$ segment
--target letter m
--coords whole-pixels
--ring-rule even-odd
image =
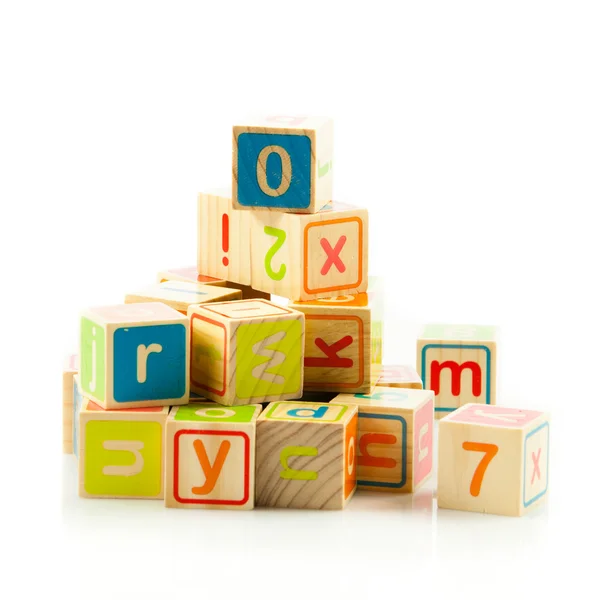
[[[440,392],[440,378],[442,370],[446,368],[451,370],[451,392],[453,396],[459,396],[461,392],[461,379],[463,370],[470,369],[472,376],[472,395],[478,398],[481,394],[482,386],[482,376],[480,364],[470,360],[459,365],[456,361],[445,361],[441,363],[434,360],[431,364],[431,388],[437,396]]]

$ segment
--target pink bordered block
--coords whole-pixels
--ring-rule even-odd
[[[413,389],[423,389],[423,384],[421,379],[415,368],[409,365],[392,365],[390,366],[383,366],[377,385],[387,387],[395,387]]]

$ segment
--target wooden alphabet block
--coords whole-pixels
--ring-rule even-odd
[[[260,405],[226,407],[210,402],[194,403],[182,407],[173,407],[167,421],[166,452],[166,467],[167,471],[165,501],[166,507],[185,508],[250,509],[254,508],[255,484],[256,420],[261,410]]]
[[[252,287],[297,301],[367,292],[368,284],[368,210],[333,202],[317,214],[298,214],[258,211],[243,213],[251,216],[252,236]]]
[[[198,273],[197,266],[189,267],[170,269],[161,271],[157,274],[157,283],[162,283],[168,281],[179,281],[193,283],[200,283],[206,285],[226,286],[226,281],[222,279],[212,277]]]
[[[272,116],[250,119],[243,125],[233,126],[233,177],[232,182],[233,206],[238,209],[246,208],[301,213],[316,213],[332,199],[333,120],[323,117],[299,117]]]
[[[137,498],[160,499],[164,497],[163,483],[164,443],[164,435],[166,419],[169,411],[168,407],[151,407],[117,410],[105,410],[94,402],[86,399],[81,408],[79,419],[79,495],[83,497],[106,498]]]
[[[274,400],[300,398],[303,391],[304,325],[304,315],[297,311],[275,305],[265,300],[244,300],[231,302],[191,306],[188,313],[191,329],[191,390],[224,405],[244,405]]]
[[[220,286],[208,285],[186,282],[169,281],[162,283],[154,284],[136,292],[125,295],[125,304],[152,302],[161,302],[183,314],[187,315],[187,311],[190,305],[204,303],[229,301],[242,299],[242,294],[240,290]]]
[[[467,325],[427,325],[417,342],[417,369],[423,383],[424,388],[433,390],[436,395],[436,418],[441,418],[463,405],[472,402],[492,405],[496,404],[496,334],[495,327]]]
[[[304,389],[311,391],[334,391],[348,393],[368,393],[377,382],[381,368],[382,349],[381,330],[375,323],[382,323],[374,308],[374,303],[367,293],[353,294],[293,303],[288,306],[305,314],[305,330]]]
[[[371,395],[352,395],[340,394],[330,404],[340,403],[356,405],[358,410],[357,475],[359,488],[389,492],[413,492],[423,484],[432,472],[433,456],[433,437],[434,395],[432,391],[407,389],[389,388],[377,386]]]
[[[62,418],[63,424],[63,453],[73,454],[73,432],[74,424],[73,420],[74,412],[74,376],[79,372],[79,360],[78,355],[74,354],[69,356],[66,360],[63,370]]]
[[[423,389],[423,384],[419,375],[414,367],[407,365],[393,365],[391,366],[383,366],[377,385],[385,387],[393,387],[413,389]]]
[[[201,193],[198,197],[198,258],[197,265],[199,273],[204,273],[210,276],[232,281],[249,286],[251,281],[250,242],[250,212],[233,210],[230,191],[225,190],[208,193]]]
[[[439,422],[439,451],[437,500],[439,508],[445,508],[512,516],[521,516],[542,502],[546,498],[548,487],[549,432],[549,415],[542,412],[471,403],[463,406]]]
[[[256,485],[256,505],[285,508],[328,509],[343,509],[356,489],[356,459],[357,411],[355,406],[296,402],[276,402],[269,405],[257,422]]]
[[[106,409],[187,404],[189,397],[189,322],[187,318],[163,303],[128,304],[89,309],[83,313],[81,320],[80,382],[83,395],[92,399]]]

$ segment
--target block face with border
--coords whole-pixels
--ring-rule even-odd
[[[496,404],[496,335],[495,328],[490,326],[464,325],[426,325],[417,342],[417,369],[423,383],[424,388],[433,390],[436,395],[436,418],[441,418],[467,403]]]
[[[296,301],[301,301],[366,292],[368,285],[368,210],[339,203],[332,203],[318,213],[309,215],[258,211],[251,212],[252,287]]]
[[[166,482],[165,503],[167,507],[182,508],[252,509],[254,505],[254,488],[256,421],[261,410],[261,405],[224,407],[210,402],[195,402],[186,406],[173,408],[167,421],[166,450]]]
[[[256,486],[256,505],[285,508],[326,509],[343,509],[351,498],[356,488],[357,409],[352,405],[291,402],[272,402],[257,421]]]
[[[377,385],[385,387],[395,387],[413,389],[423,389],[423,384],[419,375],[414,367],[407,365],[395,365],[387,366],[383,365]]]
[[[305,373],[304,386],[307,391],[333,391],[349,393],[368,393],[377,382],[381,366],[381,341],[373,343],[373,330],[372,307],[367,293],[339,296],[303,302],[292,303],[288,306],[305,314],[305,354],[304,363]]]
[[[377,386],[371,394],[339,395],[331,401],[331,405],[338,403],[356,405],[358,410],[357,469],[358,485],[360,489],[390,492],[413,492],[425,482],[432,472],[433,460],[433,427],[434,393],[428,390],[422,390],[387,388]]]
[[[63,369],[63,383],[62,406],[63,434],[63,453],[70,454],[74,454],[73,441],[74,417],[74,376],[79,372],[79,358],[77,354],[73,354],[66,358]]]
[[[191,383],[192,391],[224,405],[243,405],[281,399],[301,398],[303,390],[304,328],[304,315],[297,311],[275,305],[264,300],[244,300],[190,307],[189,312],[191,331]]]
[[[233,176],[232,180],[233,206],[238,209],[257,209],[301,213],[316,213],[332,199],[332,180],[333,123],[331,119],[320,117],[294,117],[272,116],[249,119],[246,125],[233,127]]]
[[[163,499],[163,472],[164,452],[163,443],[165,422],[169,411],[169,407],[149,407],[119,410],[105,410],[91,400],[84,400],[79,415],[79,494],[83,497],[108,498],[140,498]]]
[[[161,303],[140,303],[90,309],[83,314],[81,324],[81,367],[80,380],[83,395],[94,400],[104,408],[111,409],[115,408],[176,405],[187,404],[189,397],[189,332],[188,319],[175,310]]]
[[[468,404],[441,420],[439,430],[438,501],[439,508],[446,508],[503,515],[520,516],[544,500],[548,490],[549,416],[543,412],[477,404]]]

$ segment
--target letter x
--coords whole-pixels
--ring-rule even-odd
[[[534,467],[533,475],[532,476],[531,483],[532,485],[534,481],[537,473],[538,479],[542,480],[541,479],[541,473],[539,463],[542,449],[540,448],[539,448],[536,456],[536,452],[532,452],[532,456]]]
[[[320,243],[327,255],[327,259],[324,264],[321,270],[321,275],[326,275],[334,264],[340,273],[344,273],[346,269],[345,265],[339,255],[347,240],[346,236],[341,236],[338,240],[333,250],[329,242],[326,238],[321,238]]]

